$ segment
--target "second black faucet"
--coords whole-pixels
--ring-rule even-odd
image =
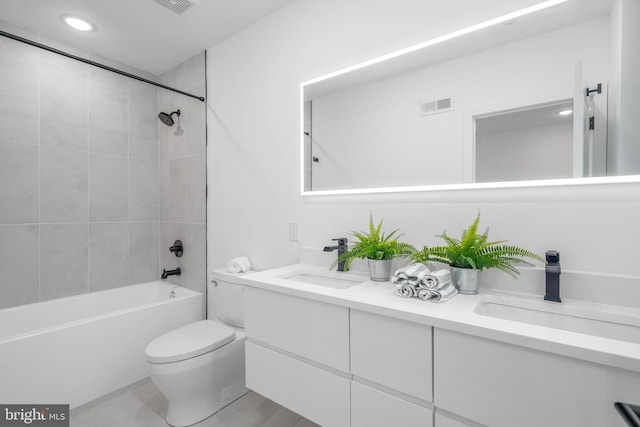
[[[560,256],[558,250],[548,250],[545,255],[547,262],[545,268],[545,279],[546,279],[544,300],[557,302],[561,302],[560,293],[559,277],[561,273],[561,269],[559,261]]]

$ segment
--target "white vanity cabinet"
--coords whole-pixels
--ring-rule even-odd
[[[434,333],[434,402],[436,407],[490,427],[566,427],[570,426],[589,427],[625,427],[624,423],[612,407],[615,401],[640,402],[640,374],[606,366],[473,336],[435,328]],[[436,427],[441,427],[436,420]]]
[[[320,302],[316,298],[327,297],[309,292],[308,297],[291,295],[297,289],[280,292],[249,286],[245,290],[246,373],[247,387],[325,427],[626,427],[614,408],[614,402],[640,402],[640,372],[561,355],[559,351],[607,362],[594,348],[603,342],[590,342],[587,337],[566,336],[574,339],[575,347],[558,343],[557,337],[544,341],[513,331],[511,336],[502,331],[479,327],[469,322],[450,321],[434,327],[428,325],[437,317],[428,303],[421,307],[427,314],[413,322],[416,305],[407,305],[407,312],[400,311],[397,299],[391,307],[372,305],[369,297],[341,299],[338,295]],[[467,311],[469,300],[459,299],[459,304]],[[611,345],[627,351],[623,344],[612,340]],[[542,342],[549,345],[537,350],[523,345],[538,346]],[[485,336],[472,335],[476,330]]]
[[[415,427],[432,427],[432,327],[352,309],[350,315],[350,338],[352,383],[351,388],[351,427],[385,427],[392,426]]]
[[[245,289],[246,379],[247,387],[325,427],[345,427],[350,425],[349,335],[349,309],[333,305],[249,287]]]

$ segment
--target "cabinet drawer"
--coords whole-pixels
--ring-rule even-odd
[[[349,426],[350,414],[350,381],[346,378],[337,375],[250,342],[246,342],[246,383],[247,387],[287,408],[324,427],[344,427]]]
[[[432,427],[432,411],[428,409],[403,400],[399,398],[361,384],[356,382],[352,382],[351,387],[351,427],[388,427],[392,426],[413,427]]]
[[[319,363],[347,373],[349,372],[349,312],[346,308],[254,288],[246,288],[245,293],[245,332],[249,339],[256,340]]]
[[[613,406],[614,401],[640,401],[640,374],[580,360],[436,328],[434,332],[434,357],[435,403],[437,407],[477,422],[494,427],[554,427],[577,426],[583,427],[624,426]]]
[[[428,402],[432,402],[432,336],[431,327],[355,310],[351,310],[351,371],[353,375],[398,391]]]

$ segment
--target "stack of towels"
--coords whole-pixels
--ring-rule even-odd
[[[443,302],[448,300],[455,296],[458,292],[451,280],[451,272],[447,269],[438,270],[431,272],[425,264],[415,263],[408,266],[401,268],[395,272],[392,278],[392,282],[396,284],[398,294],[403,297],[416,297],[422,300],[430,300],[433,302]]]
[[[247,257],[239,257],[231,260],[227,262],[227,271],[236,274],[245,272],[251,269],[251,263]]]

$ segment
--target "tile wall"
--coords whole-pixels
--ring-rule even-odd
[[[168,242],[174,235],[186,242],[182,283],[202,291],[205,285],[205,140],[204,103],[178,95],[160,94],[156,87],[4,38],[0,36],[0,243],[3,247],[0,261],[0,308],[14,306],[158,279],[163,267],[174,268],[175,260],[167,261]],[[163,82],[200,90],[204,95],[204,57],[203,53],[163,75]],[[140,70],[61,45],[40,35],[0,22],[0,29],[157,81],[157,77]],[[157,120],[158,109],[164,110],[175,104],[184,111],[181,122],[184,133],[179,136],[169,135],[169,130]],[[194,67],[202,67],[201,73],[195,72]]]
[[[160,94],[160,110],[169,113],[177,110],[181,111],[180,117],[173,116],[176,123],[172,128],[161,124],[159,133],[160,141],[160,269],[173,269],[180,266],[182,273],[180,277],[170,276],[169,281],[200,292],[205,292],[206,283],[206,107],[202,101],[161,89]],[[205,52],[203,52],[160,75],[160,83],[200,96],[205,96]],[[177,259],[168,249],[176,239],[182,240],[184,247],[184,255]]]

